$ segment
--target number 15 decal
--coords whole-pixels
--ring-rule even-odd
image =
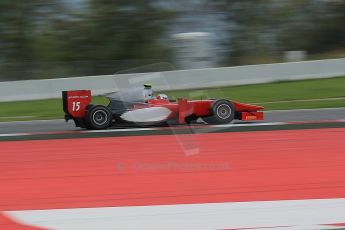
[[[72,107],[72,111],[79,111],[80,109],[80,104],[82,103],[78,102],[73,102]]]

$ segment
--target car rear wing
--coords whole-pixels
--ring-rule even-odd
[[[67,121],[69,119],[72,118],[84,118],[86,114],[86,107],[90,104],[92,99],[91,94],[91,90],[75,90],[71,91],[63,91],[62,93],[63,109],[65,113],[65,117]]]

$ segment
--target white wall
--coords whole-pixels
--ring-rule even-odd
[[[345,76],[345,58],[340,59],[335,59],[287,63],[255,65],[219,68],[162,72],[137,74],[109,75],[69,78],[40,80],[35,80],[4,82],[0,82],[0,101],[6,101],[27,100],[51,98],[57,98],[61,97],[61,91],[65,90],[82,89],[91,89],[94,95],[104,94],[126,88],[141,87],[143,83],[152,83],[155,90],[184,89],[237,85],[263,83],[284,80],[294,80],[320,78],[324,78],[336,76]]]

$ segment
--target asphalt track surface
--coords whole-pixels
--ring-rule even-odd
[[[341,120],[345,120],[345,108],[334,108],[332,109],[321,109],[291,110],[273,111],[269,111],[265,112],[265,119],[263,122],[269,123],[280,122],[295,122],[314,121]],[[73,121],[69,121],[67,124],[63,119],[59,120],[32,121],[12,122],[0,122],[0,134],[4,134],[25,133],[30,132],[34,133],[39,132],[55,132],[70,131],[81,130],[75,127]],[[235,123],[250,123],[248,122],[244,122],[236,121]],[[261,123],[259,122],[253,122],[256,123]]]

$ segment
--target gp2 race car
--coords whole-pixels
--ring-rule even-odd
[[[91,90],[62,91],[63,105],[66,121],[73,119],[77,127],[89,129],[105,129],[111,126],[116,125],[139,126],[173,124],[190,124],[200,118],[208,124],[226,124],[231,122],[235,119],[240,120],[264,120],[263,107],[259,106],[241,103],[224,99],[193,100],[179,99],[177,101],[169,100],[166,95],[160,95],[147,99],[142,89],[140,90],[129,90],[117,92],[107,95],[110,102],[107,106],[91,104]]]

